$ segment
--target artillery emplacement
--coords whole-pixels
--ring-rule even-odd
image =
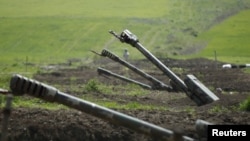
[[[150,137],[154,140],[161,141],[161,140],[168,141],[205,141],[207,137],[208,126],[213,124],[209,122],[200,119],[196,120],[195,124],[195,128],[198,136],[197,139],[192,138],[184,135],[179,130],[173,131],[147,122],[125,114],[116,111],[96,104],[73,96],[69,94],[64,93],[53,87],[35,80],[27,78],[18,74],[14,74],[11,78],[10,83],[10,90],[0,89],[0,94],[6,95],[6,105],[5,109],[2,127],[2,131],[0,132],[1,140],[3,141],[7,141],[8,136],[7,133],[8,128],[7,126],[10,114],[12,96],[21,96],[27,94],[34,97],[39,98],[45,101],[58,103],[81,111],[91,115],[102,119],[117,125],[119,125],[135,131],[146,135]]]
[[[91,102],[84,100],[78,98],[62,92],[55,88],[40,82],[24,77],[20,75],[14,75],[11,79],[10,86],[11,91],[1,90],[0,88],[0,93],[6,94],[10,93],[16,96],[20,96],[26,94],[42,99],[46,101],[59,103],[67,106],[84,112],[91,115],[95,116],[113,123],[119,125],[123,126],[136,131],[147,135],[158,140],[172,140],[176,137],[176,132],[155,125],[144,121],[107,108],[103,107]],[[155,57],[149,52],[149,54],[145,53],[144,54],[152,62],[156,65],[170,78],[173,85],[178,87],[188,95],[198,106],[210,103],[219,99],[207,88],[192,74],[187,75],[185,80],[183,81]],[[154,89],[164,89],[168,91],[172,91],[174,86],[169,86],[165,84],[151,76],[136,69],[128,63],[127,64],[119,60],[119,58],[107,50],[103,50],[101,55],[112,59],[116,58],[116,61],[123,64],[136,72],[153,83],[152,87],[148,85],[143,86],[143,83],[141,86],[145,88]],[[132,35],[133,34],[126,30],[126,34],[125,32],[118,36],[114,32],[110,32],[115,35],[122,41],[126,41],[129,42],[127,34]],[[206,126],[209,124],[201,122],[203,123],[197,123],[199,129],[198,130],[202,129],[201,135],[205,138]],[[136,39],[137,42],[132,41],[131,44],[133,47],[140,48],[141,46],[142,53],[146,49],[141,45],[137,39],[133,37],[132,39]],[[110,75],[115,76],[111,72],[101,68],[98,68],[99,73],[102,73],[106,75]],[[194,141],[194,139],[186,136],[180,135],[179,136],[177,132],[178,137],[181,137],[181,140],[188,141]],[[1,137],[6,138],[6,134],[5,131],[7,126],[3,124],[2,132],[4,136]],[[9,115],[7,115],[6,118],[6,124]],[[10,106],[9,101],[6,107]],[[161,87],[154,87],[158,85]],[[130,79],[124,79],[125,81]]]
[[[120,125],[126,127],[130,129],[149,136],[157,140],[175,140],[176,136],[183,141],[195,141],[195,139],[177,134],[173,131],[164,128],[147,122],[130,116],[113,110],[82,99],[73,96],[62,92],[55,88],[46,84],[25,77],[17,74],[12,76],[10,84],[11,93],[15,96],[20,96],[26,94],[31,96],[36,97],[49,102],[55,102],[81,111],[91,115],[102,119],[110,122],[114,124]]]
[[[124,76],[119,75],[110,71],[99,67],[97,70],[99,74],[106,74],[106,75],[115,77],[128,82],[134,83],[148,89],[161,90],[173,91],[172,87],[167,85],[163,82],[162,82],[151,75],[141,70],[135,66],[125,60],[122,59],[113,53],[106,49],[103,49],[100,55],[99,53],[98,53],[94,51],[91,52],[95,52],[94,53],[104,57],[107,57],[113,60],[114,61],[119,63],[124,66],[128,68],[137,74],[141,76],[153,84],[150,86],[141,82],[139,82],[135,80],[128,78]]]
[[[114,32],[115,31],[110,31],[110,33],[120,40],[122,43],[126,43],[136,48],[150,61],[166,75],[168,76],[171,82],[173,88],[178,87],[181,91],[185,92],[188,97],[192,100],[199,106],[211,103],[215,101],[219,100],[219,98],[203,84],[197,79],[194,75],[190,74],[187,75],[184,81],[181,79],[165,65],[149,51],[139,42],[139,40],[136,35],[135,35],[128,30],[126,29],[119,35]]]

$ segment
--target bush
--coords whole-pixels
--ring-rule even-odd
[[[94,79],[90,79],[85,86],[85,90],[88,92],[100,92],[99,84],[98,80]]]
[[[240,108],[241,110],[250,111],[250,95],[248,98],[241,103],[240,104]]]

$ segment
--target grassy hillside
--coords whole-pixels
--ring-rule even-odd
[[[68,58],[87,58],[91,55],[89,51],[91,49],[100,50],[110,42],[111,35],[107,32],[111,29],[117,30],[119,32],[125,28],[134,29],[140,26],[140,31],[144,31],[152,25],[136,24],[141,20],[135,21],[138,19],[162,17],[167,11],[167,2],[164,0],[158,1],[157,3],[149,1],[145,2],[139,1],[134,1],[130,0],[125,2],[119,2],[112,0],[105,1],[89,0],[82,1],[74,0],[70,1],[52,0],[37,1],[31,0],[25,0],[21,2],[17,0],[10,1],[2,0],[0,2],[0,31],[0,50],[4,55],[1,60],[4,62],[8,62],[14,60],[23,60],[27,55],[31,62],[57,61],[64,60]],[[134,23],[129,23],[127,18],[133,18]]]
[[[250,21],[249,17],[250,13],[250,10],[244,10],[238,14],[227,19],[221,23],[213,27],[207,32],[203,33],[199,38],[203,40],[207,44],[206,48],[199,53],[198,56],[204,56],[208,57],[213,58],[214,54],[214,51],[216,51],[219,60],[236,63],[249,63],[250,61],[250,53],[249,55],[250,49],[250,39],[249,41],[250,33]]]
[[[49,16],[58,17],[58,16],[63,17],[70,17],[74,18],[79,17],[89,17],[94,18],[92,17],[98,18],[117,17],[119,18],[130,17],[149,18],[160,17],[166,14],[168,3],[168,1],[164,0],[158,0],[155,2],[151,1],[139,0],[135,1],[131,0],[123,1],[107,0],[103,1],[97,0],[70,0],[72,1],[64,0],[21,0],[23,1],[17,0],[10,0],[12,1],[4,0],[0,0],[0,7],[1,11],[0,15],[3,17],[45,17]]]
[[[108,33],[111,28],[119,33],[126,28],[130,30],[138,36],[142,44],[158,57],[165,57],[178,56],[184,54],[191,54],[199,50],[205,46],[202,42],[197,41],[197,37],[206,30],[241,10],[249,6],[249,0],[243,0],[239,1],[231,0],[205,0],[201,1],[193,0],[166,0],[148,1],[140,0],[136,1],[130,0],[124,1],[108,0],[104,1],[92,0],[73,0],[69,1],[65,0],[5,0],[0,0],[0,50],[1,54],[0,65],[0,70],[3,74],[7,73],[28,71],[24,63],[36,64],[36,66],[27,68],[29,72],[38,69],[35,67],[45,64],[63,62],[71,58],[79,58],[84,62],[89,62],[96,56],[88,50],[100,51],[104,48],[107,48],[119,55],[121,55],[124,48],[128,48],[131,53],[131,57],[135,59],[144,58],[137,50],[127,45],[122,44]]]

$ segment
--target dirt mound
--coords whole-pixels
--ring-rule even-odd
[[[115,79],[108,79],[97,74],[96,70],[99,65],[122,75],[125,74],[136,80],[147,83],[145,79],[140,77],[132,72],[126,70],[118,64],[104,59],[95,61],[93,66],[83,66],[76,69],[61,69],[55,72],[41,73],[34,76],[35,79],[53,86],[55,85],[66,86],[63,91],[75,96],[88,95],[97,99],[107,99],[122,104],[132,102],[148,105],[167,107],[167,110],[136,110],[112,109],[117,111],[165,128],[174,131],[179,131],[184,135],[194,138],[198,138],[195,127],[195,123],[197,119],[201,119],[218,124],[250,124],[249,118],[250,116],[249,112],[240,111],[235,109],[243,100],[250,96],[250,75],[245,73],[240,69],[223,69],[220,67],[222,63],[215,64],[214,61],[203,59],[180,60],[166,59],[161,59],[163,63],[170,67],[178,75],[182,78],[187,74],[192,73],[218,96],[220,100],[213,103],[197,107],[194,102],[187,97],[184,93],[177,93],[164,91],[150,90],[148,95],[133,95],[119,94],[122,90],[116,89],[118,95],[112,95],[105,93],[99,93],[91,94],[81,91],[76,91],[72,89],[68,89],[70,85],[86,84],[91,79],[97,79],[102,83],[113,85],[125,85],[128,83]],[[112,141],[122,141],[129,140],[134,141],[143,140],[148,141],[157,140],[132,130],[79,111],[74,109],[49,110],[38,108],[23,108],[13,108],[10,119],[8,131],[9,135],[9,141],[42,141],[46,140],[51,141],[78,141],[82,140],[97,141],[107,140]],[[146,60],[131,61],[131,63],[155,77],[167,83],[168,79],[164,74]],[[223,92],[219,94],[215,89],[222,88]],[[0,119],[2,125],[2,115]]]

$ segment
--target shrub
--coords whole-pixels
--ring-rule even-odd
[[[241,103],[240,104],[240,109],[243,110],[250,111],[250,95],[248,98]]]
[[[100,92],[100,89],[98,80],[94,79],[90,79],[85,86],[85,90],[88,92]]]

